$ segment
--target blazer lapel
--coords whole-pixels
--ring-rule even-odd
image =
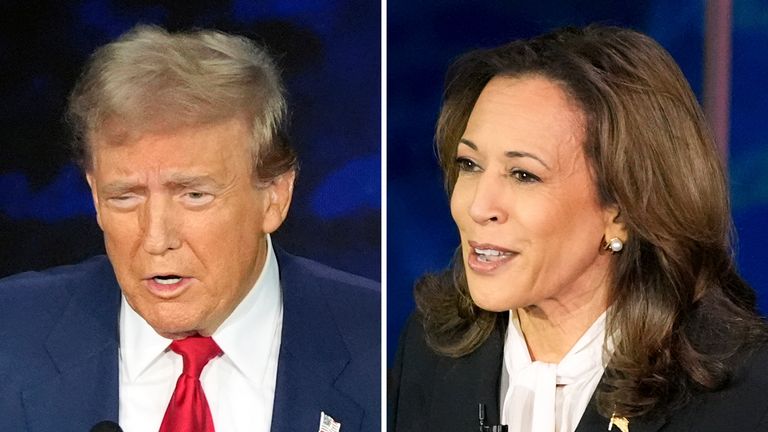
[[[120,299],[120,291],[110,267],[107,262],[93,280],[86,280],[87,287],[77,287],[61,318],[47,339],[46,348],[58,373],[54,379],[30,387],[22,392],[23,400],[30,432],[42,432],[56,430],[88,430],[96,423],[103,420],[118,421],[118,315]]]
[[[598,413],[594,392],[593,396],[577,427],[575,432],[603,432],[607,430],[610,423],[610,419],[602,416]],[[656,432],[668,422],[664,417],[650,420],[642,419],[631,419],[629,422],[630,432]],[[621,432],[616,425],[611,430],[614,432]]]
[[[344,432],[359,431],[364,411],[339,388],[343,378],[343,371],[349,360],[349,354],[322,292],[313,286],[311,278],[302,276],[305,272],[295,260],[277,249],[283,296],[283,325],[271,430],[275,432],[318,431],[322,411],[341,424]]]
[[[656,432],[662,428],[667,422],[667,418],[659,418],[651,420],[637,419],[630,422],[632,432]]]
[[[441,407],[441,410],[431,410],[427,425],[429,430],[460,431],[477,430],[479,424],[478,405],[482,403],[486,408],[486,425],[500,424],[500,416],[499,409],[500,373],[502,366],[503,352],[504,324],[497,326],[483,345],[469,355],[459,358],[442,358],[437,365],[435,384],[432,390],[432,406]],[[506,324],[506,319],[501,317],[498,322]]]
[[[475,430],[478,426],[478,403],[484,403],[486,407],[487,424],[500,424],[500,418],[500,373],[488,373],[488,371],[500,371],[503,366],[503,350],[506,318],[498,317],[500,323],[483,345],[470,355],[457,359],[441,359],[436,376],[444,377],[434,385],[433,405],[446,408],[435,412],[429,420],[429,426],[436,426],[429,430]],[[577,427],[576,432],[607,432],[610,419],[599,414],[596,407],[595,393],[592,398]],[[658,432],[667,422],[666,418],[651,419],[634,419],[630,421],[630,432]],[[617,426],[613,426],[613,432],[620,432]]]

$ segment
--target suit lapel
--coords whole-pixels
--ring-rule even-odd
[[[89,275],[71,298],[61,318],[47,339],[46,347],[58,374],[54,379],[27,388],[22,394],[30,432],[61,430],[88,430],[96,423],[103,420],[117,421],[118,411],[118,332],[117,326],[120,296],[120,291],[108,262],[104,259],[95,275]]]
[[[283,324],[271,431],[276,432],[314,431],[319,428],[321,411],[342,424],[342,430],[346,432],[358,432],[362,420],[363,410],[336,386],[342,381],[344,368],[349,361],[349,354],[322,292],[315,286],[300,264],[291,257],[276,249],[280,269],[283,298]]]

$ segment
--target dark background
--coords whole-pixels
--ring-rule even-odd
[[[413,309],[412,289],[415,279],[427,271],[436,271],[445,268],[458,242],[433,149],[433,134],[439,108],[444,75],[450,62],[464,52],[477,48],[495,46],[517,38],[533,36],[564,25],[584,25],[593,22],[631,27],[649,34],[669,50],[680,65],[696,93],[702,97],[705,0],[610,1],[606,0],[464,1],[416,2],[388,0],[387,72],[388,98],[387,106],[388,162],[387,208],[388,354],[391,362],[403,322]],[[768,3],[763,0],[739,0],[734,2],[731,124],[729,162],[733,210],[738,240],[737,257],[741,273],[758,291],[763,312],[768,310],[768,136]]]
[[[301,168],[288,220],[274,237],[286,250],[374,279],[380,279],[380,67],[380,3],[348,0],[309,1],[195,0],[138,0],[0,1],[0,175],[0,276],[77,261],[103,251],[103,242],[83,176],[69,160],[68,133],[61,120],[68,94],[90,52],[139,23],[154,23],[170,29],[212,28],[244,35],[264,44],[276,55],[287,86],[292,140],[300,156]]]

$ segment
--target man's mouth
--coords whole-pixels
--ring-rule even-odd
[[[156,283],[163,285],[170,285],[175,284],[181,281],[182,277],[181,276],[173,275],[163,275],[161,276],[156,276],[152,278]]]
[[[167,299],[175,297],[182,294],[190,284],[194,281],[192,277],[173,273],[168,273],[166,274],[160,274],[148,275],[144,281],[146,287],[156,296]]]

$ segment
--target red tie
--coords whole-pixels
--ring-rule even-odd
[[[223,352],[211,337],[192,336],[181,340],[174,340],[169,347],[175,352],[181,355],[183,359],[183,371],[178,380],[161,425],[159,432],[185,432],[189,431],[202,432],[214,432],[214,428],[211,413],[199,379],[202,370],[209,361]]]

